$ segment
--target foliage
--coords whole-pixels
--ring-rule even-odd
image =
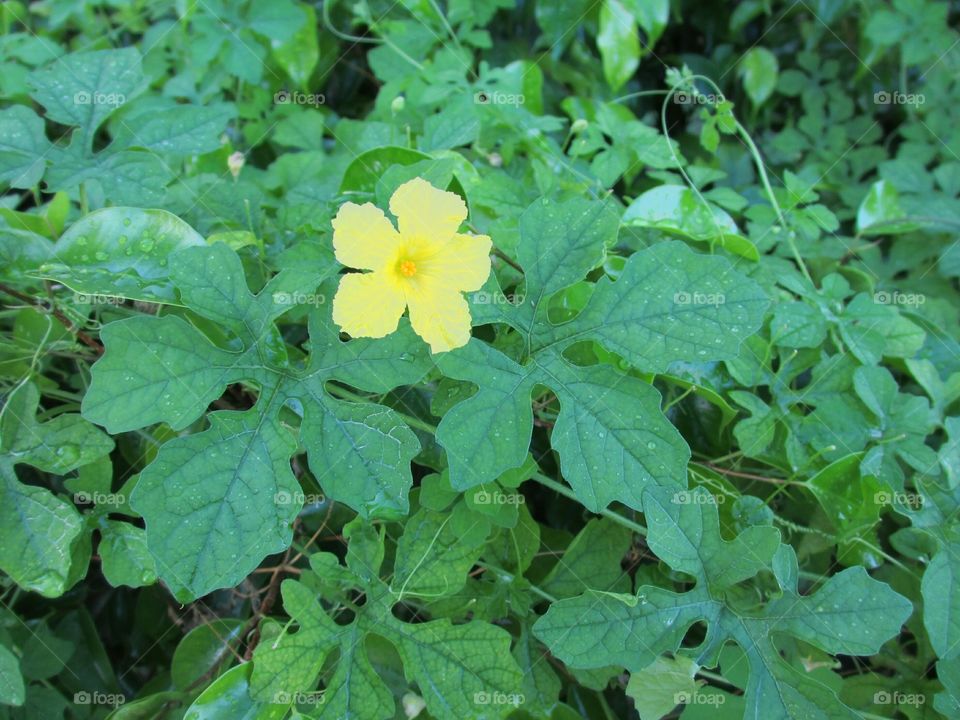
[[[954,4],[931,0],[745,1],[725,7],[696,0],[424,0],[305,3],[299,0],[101,3],[84,0],[9,1],[0,6],[0,295],[0,718],[322,719],[823,718],[960,718],[960,243],[959,41]],[[454,232],[480,250],[443,256],[450,275],[417,307],[377,238],[419,237],[425,264]],[[448,200],[407,216],[397,210],[410,188]],[[404,302],[352,274],[360,268],[407,290]],[[436,341],[443,313],[468,326],[471,335]],[[392,310],[411,306],[394,332]]]

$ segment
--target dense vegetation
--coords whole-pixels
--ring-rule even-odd
[[[378,0],[307,2],[296,0],[11,0],[0,5],[0,387],[0,718],[220,719],[569,718],[960,718],[960,62],[959,5],[929,0]]]

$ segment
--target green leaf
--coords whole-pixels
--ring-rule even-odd
[[[98,547],[103,575],[113,587],[124,585],[135,588],[153,584],[157,579],[154,561],[147,548],[146,538],[144,530],[129,523],[106,519],[101,527],[102,538]]]
[[[729,542],[721,538],[716,504],[702,487],[679,495],[662,488],[647,490],[645,502],[649,546],[670,568],[697,578],[694,589],[681,593],[650,585],[639,588],[636,595],[590,593],[552,604],[546,615],[535,624],[534,632],[556,656],[572,667],[587,668],[615,664],[636,672],[650,665],[663,652],[677,653],[685,634],[693,623],[704,620],[709,628],[701,646],[680,653],[707,667],[717,666],[722,645],[730,639],[741,647],[749,661],[750,679],[746,687],[747,716],[789,718],[821,716],[857,718],[856,714],[844,706],[833,691],[786,662],[772,641],[773,631],[794,636],[827,652],[852,655],[876,653],[883,642],[897,634],[911,612],[911,604],[887,586],[871,579],[860,566],[830,577],[815,593],[801,596],[797,588],[796,557],[788,546],[779,546],[779,532],[770,527],[750,526]],[[744,614],[728,590],[765,569],[775,570],[783,594]]]
[[[244,623],[231,617],[206,623],[190,630],[177,645],[170,663],[170,672],[174,687],[184,690],[218,666],[230,651],[230,647],[239,644]]]
[[[37,186],[42,178],[47,164],[46,157],[49,143],[45,135],[43,120],[31,109],[20,104],[0,111],[0,182],[8,182],[11,187],[24,189]]]
[[[640,227],[650,227],[682,238],[719,245],[733,254],[755,261],[759,259],[759,252],[752,242],[742,235],[733,219],[725,211],[702,200],[690,189],[679,185],[662,185],[647,191],[633,201],[624,214],[622,223]]]
[[[202,692],[186,711],[183,720],[218,720],[228,717],[238,720],[280,720],[286,716],[289,708],[287,704],[255,701],[250,695],[249,679],[252,668],[250,663],[245,663],[231,669],[218,678]]]
[[[297,447],[290,433],[276,422],[261,416],[260,408],[245,412],[218,412],[209,414],[210,429],[162,446],[155,461],[145,468],[131,498],[131,505],[146,521],[148,547],[156,562],[159,573],[174,595],[183,601],[204,595],[217,588],[235,586],[266,556],[286,549],[292,538],[291,524],[302,503],[276,503],[275,498],[285,492],[289,498],[299,493],[299,486],[289,467],[289,457]]]
[[[547,576],[539,584],[544,591],[558,598],[574,597],[592,589],[615,592],[629,589],[629,580],[619,564],[632,544],[632,534],[622,526],[606,519],[594,519],[589,521],[573,540]]]
[[[698,685],[693,679],[699,667],[688,658],[681,656],[676,657],[659,657],[650,665],[638,672],[631,673],[626,689],[626,694],[634,700],[634,706],[642,720],[660,720],[678,705],[678,697],[691,696],[696,693]]]
[[[42,265],[34,271],[38,277],[57,280],[81,295],[103,295],[153,302],[177,303],[168,265],[170,255],[180,248],[205,245],[204,239],[186,223],[172,214],[162,210],[115,207],[93,212],[71,226],[53,247],[52,254],[56,262]]]
[[[318,675],[328,654],[339,647],[339,657],[332,675],[324,678],[323,701],[313,710],[317,719],[354,717],[377,720],[393,717],[394,705],[391,694],[371,663],[366,638],[371,632],[387,640],[399,653],[407,679],[417,684],[432,716],[442,720],[466,717],[495,717],[477,703],[495,693],[520,694],[521,673],[510,653],[510,635],[502,629],[477,620],[455,625],[445,619],[409,624],[392,614],[392,606],[401,599],[396,577],[390,587],[373,575],[355,575],[355,583],[364,587],[366,599],[350,625],[337,625],[326,613],[305,582],[316,579],[302,576],[301,581],[285,580],[282,587],[285,609],[300,625],[296,633],[280,633],[272,642],[259,644],[254,654],[253,691],[255,698],[313,695]],[[420,547],[420,540],[414,539],[404,552]],[[499,712],[503,707],[490,706],[489,712]]]
[[[635,19],[620,0],[604,0],[600,9],[599,32],[597,36],[597,45],[601,56],[604,74],[610,88],[615,91],[624,85],[633,75],[639,65],[640,51],[639,36]]]
[[[240,260],[234,251],[220,243],[180,249],[170,256],[170,276],[183,304],[233,335],[230,351],[216,346],[195,327],[176,316],[138,316],[106,325],[101,334],[106,350],[92,370],[92,384],[82,403],[85,416],[119,433],[162,421],[179,430],[195,422],[231,382],[250,381],[259,387],[259,399],[250,411],[211,413],[209,429],[169,440],[145,469],[131,499],[132,507],[145,518],[148,546],[161,579],[184,601],[239,582],[267,555],[287,548],[291,538],[290,524],[300,510],[299,487],[290,470],[289,458],[296,448],[295,436],[277,420],[282,407],[293,406],[301,416],[300,439],[306,448],[312,473],[329,497],[347,503],[364,515],[397,516],[408,511],[407,493],[412,482],[410,462],[419,450],[419,442],[393,410],[379,405],[344,401],[330,394],[326,385],[329,379],[380,392],[420,379],[431,366],[422,343],[415,342],[408,325],[382,341],[361,339],[343,343],[329,316],[329,304],[314,305],[310,317],[311,355],[305,369],[292,369],[273,320],[291,308],[291,299],[313,293],[322,279],[337,267],[332,263],[280,272],[257,296],[249,291]]]
[[[746,92],[755,106],[761,106],[771,96],[777,84],[779,70],[779,66],[776,56],[769,50],[761,46],[754,46],[743,57],[739,66],[738,73],[742,79]]]
[[[36,416],[41,395],[33,383],[22,383],[10,393],[0,415],[0,449],[11,462],[27,463],[47,472],[64,474],[108,454],[114,447],[113,441],[79,415],[71,413],[62,414],[44,423],[37,423]]]
[[[0,645],[0,704],[16,706],[23,706],[25,699],[25,689],[18,659],[11,650],[4,645]]]
[[[549,292],[564,286],[594,265],[615,228],[606,221],[574,220],[586,210],[579,200],[558,206],[536,202],[521,230],[532,251],[524,251],[522,261],[527,263],[527,296],[519,306],[496,305],[496,313],[482,314],[478,322],[505,321],[525,335],[531,359],[522,366],[486,344],[473,340],[465,347],[436,360],[444,375],[477,384],[479,392],[446,412],[437,429],[437,441],[446,449],[452,486],[459,491],[485,483],[521,464],[527,453],[532,425],[530,394],[537,384],[554,390],[562,409],[550,441],[560,456],[562,471],[584,505],[595,512],[616,499],[639,510],[643,490],[651,484],[679,487],[690,452],[676,430],[661,414],[659,394],[647,384],[603,366],[585,368],[572,365],[560,353],[575,342],[591,339],[646,370],[662,371],[678,360],[702,361],[735,356],[741,340],[757,329],[767,302],[759,287],[733,271],[726,259],[697,256],[679,242],[662,243],[630,256],[615,283],[602,277],[582,313],[563,325],[553,325],[543,317]],[[556,218],[567,220],[573,230],[555,236]],[[560,264],[559,257],[570,257],[570,269]]]
[[[865,236],[897,234],[911,232],[919,227],[914,223],[900,219],[906,217],[906,213],[901,206],[899,194],[896,188],[885,180],[881,180],[874,183],[861,203],[858,210],[856,220],[856,226],[858,234]]]
[[[145,149],[176,156],[198,155],[218,150],[221,145],[221,136],[230,120],[235,117],[236,111],[231,105],[222,104],[214,106],[177,105],[166,109],[153,109],[131,116],[121,124],[116,140],[121,146]]]
[[[20,586],[48,597],[59,597],[68,587],[68,578],[72,560],[70,552],[71,544],[81,534],[82,518],[72,505],[58,498],[44,488],[22,484],[17,479],[10,458],[0,456],[0,478],[3,484],[0,490],[0,568]]]
[[[48,118],[62,124],[80,127],[82,132],[82,147],[88,152],[92,151],[94,135],[105,119],[141,91],[146,83],[141,68],[141,55],[134,47],[70,54],[58,59],[46,68],[35,71],[29,77],[33,98],[44,107]]]

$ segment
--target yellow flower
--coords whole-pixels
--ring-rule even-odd
[[[373,271],[368,273],[350,273],[342,277],[333,304],[333,321],[352,337],[383,337],[396,330],[404,309],[409,306],[411,326],[430,346],[433,353],[451,350],[466,344],[470,336],[471,318],[463,292],[478,290],[489,276],[491,240],[488,236],[464,234],[456,232],[467,215],[466,205],[458,195],[437,189],[422,179],[416,178],[398,187],[389,201],[390,211],[398,220],[398,231],[381,210],[370,204],[344,203],[333,222],[333,243],[336,258],[346,266]]]

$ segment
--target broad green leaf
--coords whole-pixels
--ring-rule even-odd
[[[745,699],[748,716],[771,718],[859,717],[843,705],[833,691],[786,662],[772,641],[773,632],[788,634],[832,654],[865,655],[876,653],[884,641],[897,634],[912,610],[910,603],[887,586],[870,578],[861,567],[848,569],[829,578],[815,593],[801,596],[797,588],[796,557],[788,546],[780,546],[778,530],[762,526],[752,526],[729,542],[720,537],[717,508],[702,487],[678,496],[663,488],[648,490],[644,501],[650,549],[673,569],[696,577],[694,589],[681,593],[655,586],[641,586],[635,595],[589,593],[554,603],[533,629],[554,655],[572,667],[590,668],[614,663],[636,672],[650,665],[663,652],[677,653],[686,632],[697,621],[707,622],[707,635],[700,646],[680,653],[707,668],[718,664],[720,649],[728,639],[738,644],[748,658],[750,673]],[[775,572],[783,594],[746,613],[740,610],[728,591],[736,584],[752,577],[765,568]]]
[[[468,573],[478,560],[490,529],[488,523],[477,521],[461,507],[449,514],[422,509],[406,520],[403,535],[398,543],[395,563],[393,584],[401,595],[421,595],[433,597],[455,593],[463,587]]]
[[[11,187],[24,189],[37,186],[43,176],[46,166],[46,154],[50,144],[45,135],[43,120],[29,108],[21,105],[16,105],[0,112],[0,182],[7,182]]]
[[[155,564],[147,548],[145,533],[142,529],[129,523],[106,519],[101,527],[101,539],[98,549],[103,575],[114,588],[123,585],[135,588],[153,584],[157,579]]]
[[[33,72],[29,78],[33,98],[45,107],[47,118],[65,125],[79,126],[82,131],[82,147],[88,152],[92,151],[94,135],[105,119],[141,91],[146,83],[141,68],[141,55],[134,47],[70,54],[58,59],[46,68]]]
[[[20,670],[19,660],[13,652],[4,645],[0,645],[0,704],[16,706],[23,706],[25,698],[25,689],[23,677]]]
[[[167,211],[117,207],[94,211],[76,223],[57,241],[52,250],[53,262],[42,265],[34,271],[37,276],[60,281],[80,295],[102,295],[142,301],[176,303],[176,298],[169,275],[168,257],[177,249],[205,244],[203,238],[186,223]]]
[[[113,441],[79,415],[61,414],[43,423],[35,422],[40,393],[32,383],[22,383],[11,392],[0,414],[0,563],[0,568],[22,587],[48,597],[58,597],[81,578],[89,558],[89,541],[82,534],[83,519],[74,507],[43,487],[20,483],[14,468],[15,464],[26,463],[50,473],[66,473],[106,455],[113,449]],[[87,557],[78,552],[80,542],[86,542]]]
[[[410,165],[425,160],[430,160],[431,156],[419,151],[402,147],[387,146],[374,149],[358,154],[348,167],[344,174],[340,188],[341,192],[360,192],[375,193],[381,181],[381,177],[392,165]]]
[[[588,272],[602,263],[607,246],[615,240],[619,223],[618,210],[610,203],[579,199],[574,199],[560,203],[545,198],[530,205],[520,216],[520,230],[523,240],[518,249],[518,259],[523,267],[528,287],[537,289],[537,296],[531,300],[535,308],[552,293],[581,280]]]
[[[668,714],[678,704],[677,700],[678,696],[692,696],[697,690],[697,684],[694,679],[698,666],[688,658],[683,656],[671,657],[659,657],[650,665],[638,672],[631,673],[626,689],[626,694],[634,700],[634,706],[642,720],[658,720]]]
[[[0,501],[0,568],[22,587],[48,597],[57,597],[67,590],[71,562],[70,545],[81,534],[82,518],[72,505],[60,499],[44,488],[22,484],[17,480],[12,463],[8,457],[0,457],[0,477],[3,483]]]
[[[473,340],[465,347],[439,357],[437,365],[445,375],[477,384],[479,392],[446,412],[437,429],[437,441],[446,449],[452,487],[462,490],[485,483],[521,464],[527,453],[532,425],[530,394],[537,384],[550,388],[560,399],[561,413],[550,440],[560,456],[562,471],[582,502],[594,512],[616,500],[639,509],[643,490],[650,485],[681,486],[689,451],[676,429],[661,415],[659,394],[649,385],[604,366],[585,368],[571,365],[560,353],[575,342],[591,339],[645,370],[662,371],[677,360],[702,361],[735,356],[741,340],[758,328],[767,301],[759,287],[736,273],[724,258],[698,256],[678,242],[661,243],[629,257],[615,283],[602,277],[581,314],[563,325],[553,325],[544,318],[548,290],[564,287],[595,264],[616,228],[602,214],[595,216],[603,222],[582,224],[574,219],[586,209],[578,200],[557,206],[535,202],[521,228],[532,252],[520,259],[529,265],[525,300],[517,306],[497,306],[496,314],[482,314],[479,322],[505,321],[525,335],[529,358],[522,366],[486,344]],[[574,230],[558,235],[551,231],[559,218],[565,218]],[[560,257],[571,258],[570,270],[560,264]],[[541,292],[540,282],[554,283]],[[558,275],[558,280],[544,278],[549,273]]]
[[[300,509],[299,487],[290,470],[289,459],[297,447],[295,435],[277,420],[284,405],[302,417],[299,440],[306,447],[312,473],[329,497],[347,503],[363,515],[398,516],[408,511],[407,493],[412,482],[410,462],[420,449],[415,435],[389,407],[341,400],[328,392],[330,379],[379,392],[419,380],[431,367],[422,344],[415,342],[408,325],[382,341],[361,339],[343,343],[329,316],[329,304],[313,305],[309,321],[312,351],[305,369],[292,369],[273,320],[293,307],[293,298],[314,296],[322,278],[337,268],[333,262],[282,271],[256,296],[249,291],[241,262],[234,251],[220,243],[179,249],[169,257],[169,276],[184,305],[231,334],[230,351],[217,346],[194,326],[175,316],[138,316],[106,325],[101,334],[106,350],[93,369],[92,385],[83,400],[84,415],[118,433],[162,422],[180,430],[195,422],[230,383],[246,381],[257,385],[260,398],[250,411],[211,413],[209,429],[175,438],[163,445],[154,461],[145,469],[131,499],[132,507],[145,518],[147,543],[161,579],[183,600],[237,584],[267,555],[287,548],[291,538],[290,525]]]
[[[642,194],[630,204],[623,216],[623,224],[654,228],[684,238],[718,245],[732,253],[755,261],[759,260],[759,252],[752,242],[743,236],[733,219],[722,209],[705,203],[689,188],[677,185],[661,185]]]
[[[151,150],[155,152],[178,156],[199,155],[217,150],[221,145],[221,137],[229,121],[235,117],[236,111],[231,105],[222,104],[214,106],[178,105],[165,109],[145,111],[124,119],[119,128],[116,140],[121,146]]]
[[[198,626],[189,631],[178,644],[170,662],[170,672],[174,687],[183,691],[219,664],[230,651],[229,645],[239,645],[243,623],[235,619],[219,619],[212,622]]]
[[[268,701],[257,701],[251,698],[249,681],[251,670],[251,663],[245,663],[231,669],[209,685],[189,707],[184,715],[184,720],[219,720],[226,717],[237,720],[280,720],[288,714],[289,703],[275,703]]]
[[[960,543],[958,539],[956,518],[960,509],[960,488],[946,489],[933,482],[917,481],[916,485],[922,501],[913,505],[895,501],[897,511],[909,516],[913,525],[934,540],[937,548],[924,573],[920,588],[923,598],[923,622],[932,646],[938,657],[946,661],[953,661],[960,657],[960,594],[957,590],[960,573]]]
[[[297,447],[291,433],[265,415],[270,407],[256,408],[246,412],[218,412],[209,414],[210,429],[162,446],[155,461],[143,470],[130,504],[146,520],[148,548],[156,561],[159,574],[175,596],[183,600],[202,596],[217,588],[234,586],[255,568],[265,556],[286,549],[292,538],[291,524],[302,503],[279,503],[274,499],[283,493],[294,498],[300,489],[290,469],[289,457]]]
[[[631,532],[607,519],[595,519],[588,522],[572,541],[551,571],[538,585],[545,591],[558,598],[572,597],[591,590],[614,591],[629,590],[629,579],[619,564],[632,543]]]
[[[745,54],[740,62],[738,73],[742,79],[746,92],[755,106],[760,106],[768,100],[776,87],[779,73],[779,64],[775,55],[765,47],[755,45]]]
[[[900,220],[906,217],[906,213],[901,206],[899,194],[896,188],[885,180],[879,180],[872,185],[866,196],[861,203],[857,213],[856,224],[858,233],[865,236],[899,234],[913,231],[918,227],[915,223]]]
[[[599,29],[597,44],[602,60],[604,75],[610,88],[615,91],[624,85],[633,75],[639,65],[640,49],[639,36],[635,19],[620,0],[603,0],[600,10]]]
[[[503,707],[478,705],[478,697],[521,692],[521,673],[510,653],[510,636],[505,630],[477,620],[455,625],[445,618],[417,623],[402,622],[392,612],[392,606],[401,599],[396,577],[390,587],[374,575],[355,575],[354,583],[364,588],[366,600],[349,625],[338,625],[328,616],[304,580],[285,580],[282,587],[285,609],[300,625],[295,633],[283,632],[269,643],[261,643],[255,652],[252,684],[254,697],[266,699],[281,696],[312,696],[321,691],[323,700],[314,710],[315,717],[384,720],[393,716],[395,710],[391,693],[372,665],[366,640],[371,632],[387,640],[399,653],[407,680],[417,683],[428,710],[438,720],[499,717]],[[316,691],[317,677],[328,654],[338,647],[339,657],[331,675],[322,677],[324,690]],[[420,546],[420,540],[414,539],[403,552]],[[328,568],[327,564],[314,564],[316,570]]]
[[[11,392],[0,414],[0,448],[5,456],[13,463],[26,463],[50,473],[64,474],[108,454],[114,447],[114,441],[79,415],[71,413],[59,415],[43,423],[37,423],[36,416],[41,395],[33,383],[23,383]]]
[[[780,347],[795,348],[815,348],[821,345],[827,335],[827,321],[820,310],[800,301],[786,303],[778,303],[774,308],[770,326],[771,340]]]

